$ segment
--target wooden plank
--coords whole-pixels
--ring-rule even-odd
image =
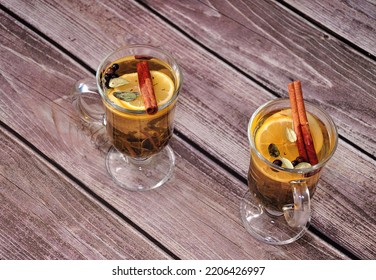
[[[161,28],[167,27],[138,7],[130,3],[126,8],[122,6],[113,7],[111,3],[106,3],[107,14],[97,6],[93,5],[84,6],[84,2],[72,2],[53,5],[39,6],[44,3],[38,1],[38,5],[27,5],[20,10],[30,10],[30,16],[43,11],[44,17],[51,16],[48,27],[38,26],[44,32],[60,43],[94,68],[99,64],[101,58],[121,44],[136,42],[138,30],[150,30],[149,42],[142,42],[157,45],[166,42],[164,48],[171,51],[183,67],[184,75],[184,83],[176,119],[176,128],[217,157],[226,159],[234,169],[241,173],[247,170],[248,160],[246,129],[248,119],[257,106],[273,97],[265,93],[246,78],[240,77],[237,72],[222,64],[221,71],[218,71],[218,61],[211,56],[197,51],[196,46],[182,37],[176,37],[176,33],[168,29],[163,29],[166,33],[160,32]],[[66,87],[65,95],[69,94],[76,79],[68,79],[66,75],[68,70],[56,60],[51,67],[56,68],[56,73],[60,78],[57,85],[55,85],[44,79],[44,85],[37,86],[33,91],[39,91],[39,87]],[[65,18],[60,12],[78,11],[82,10],[80,17],[74,16],[75,21],[69,26],[58,24],[52,27],[53,18]],[[90,39],[83,44],[82,38],[96,33],[101,34],[96,43],[97,47],[89,45],[95,43]],[[77,80],[87,76],[88,72],[80,72],[77,68],[72,70]],[[128,34],[129,42],[116,42],[119,33]],[[111,28],[112,24],[108,25],[109,20],[117,22],[120,27],[127,26],[126,30]],[[228,72],[228,79],[233,80],[234,84],[229,83],[221,77],[223,72]],[[75,37],[71,45],[65,42],[68,34]],[[123,17],[116,17],[108,11],[118,11],[120,9]],[[217,94],[224,92],[232,93],[235,84],[240,89],[233,94]],[[73,28],[80,20],[91,20],[87,22],[80,22],[81,26]],[[42,66],[37,74],[44,76],[44,70]],[[24,55],[29,55],[29,51],[19,50]],[[14,78],[8,77],[8,83],[12,83]],[[75,31],[88,33],[80,36]],[[102,30],[103,25],[109,27],[107,31]],[[107,50],[98,51],[99,46]],[[231,151],[225,148],[230,145],[232,146]],[[51,99],[56,98],[51,91]],[[134,15],[138,15],[139,20],[135,19]],[[9,65],[6,60],[3,65]],[[37,55],[44,55],[44,51]],[[71,17],[66,23],[71,22]],[[17,36],[22,38],[22,33]],[[82,50],[88,46],[88,50]],[[11,75],[16,75],[16,71]]]
[[[147,246],[148,242],[128,233],[121,224],[107,217],[108,213],[100,209],[96,203],[88,200],[75,185],[74,186],[26,148],[22,147],[2,131],[0,135],[2,149],[8,157],[2,159],[1,239],[5,241],[1,246],[1,257],[8,259],[59,259],[104,258],[108,259],[131,258],[145,259],[166,258],[165,255],[154,252]],[[136,199],[130,196],[129,201],[121,198],[109,197],[117,203],[134,208],[134,204],[142,205],[132,219],[143,226],[150,223],[149,230],[157,235],[165,235],[165,242],[186,258],[234,258],[323,259],[336,259],[345,257],[313,235],[309,234],[292,246],[271,248],[254,240],[245,232],[238,218],[239,197],[244,191],[244,186],[226,174],[217,171],[213,163],[200,161],[190,149],[175,140],[173,147],[180,152],[179,156],[188,158],[192,161],[179,160],[175,177],[175,183],[158,192]],[[201,172],[211,172],[215,179],[203,176]],[[108,178],[95,178],[108,186]],[[200,173],[193,167],[198,164]],[[225,190],[227,184],[232,187]]]
[[[374,100],[376,67],[374,62],[367,59],[336,39],[306,23],[300,21],[301,19],[278,5],[267,1],[230,1],[206,1],[207,5],[190,1],[144,1],[199,41],[256,79],[271,90],[283,96],[287,96],[286,84],[292,79],[300,79],[303,83],[307,98],[321,104],[334,118],[342,135],[371,154],[376,155],[374,134],[376,130],[372,122],[376,115],[373,105]],[[8,1],[4,4],[73,53],[79,56],[95,69],[101,58],[119,45],[134,43],[147,43],[155,45],[162,45],[168,50],[174,50],[174,54],[182,64],[184,70],[189,71],[190,65],[205,62],[211,55],[193,57],[189,50],[193,46],[180,41],[180,36],[174,32],[163,34],[158,31],[159,23],[143,13],[144,11],[131,3],[125,6],[120,3],[99,2],[95,6],[90,0],[77,2],[60,2],[53,5],[43,2],[33,4],[22,1]],[[226,91],[235,95],[236,100],[251,94],[259,94],[259,89],[246,82],[234,94],[234,86],[217,87],[219,78],[223,80],[223,74],[228,72],[217,73],[215,65],[209,65],[214,69],[206,73],[192,73],[201,81],[206,81],[205,85],[197,85],[204,92]],[[243,106],[237,109],[241,112],[252,112],[253,107]],[[233,123],[245,126],[246,121],[237,119]],[[213,108],[211,95],[207,107]],[[56,18],[64,19],[64,24],[59,23]],[[208,82],[204,77],[212,77],[213,81]],[[220,100],[224,106],[229,100]],[[228,74],[227,80],[232,80],[232,75]],[[196,95],[201,99],[203,95]],[[258,55],[261,49],[263,54]]]
[[[0,91],[1,119],[14,129],[37,148],[85,184],[93,191],[181,258],[188,259],[346,259],[347,257],[314,235],[309,233],[297,242],[288,246],[273,247],[256,241],[245,231],[239,216],[239,208],[240,198],[246,190],[246,186],[175,136],[171,142],[177,156],[176,168],[172,179],[165,187],[146,193],[128,192],[116,186],[111,180],[105,169],[104,158],[109,146],[102,128],[80,123],[75,116],[66,96],[79,71],[86,72],[60,53],[50,45],[42,41],[38,37],[24,29],[4,15],[1,20],[10,32],[1,31],[3,38],[7,38],[1,48],[5,58],[26,71],[21,80],[18,71],[3,63],[1,64],[4,75],[2,81],[5,86]],[[53,93],[48,94],[53,85],[57,85]],[[33,60],[24,54],[33,53]],[[40,86],[42,73],[44,84]],[[48,56],[39,55],[47,52]]]
[[[287,97],[287,84],[294,79],[298,79],[302,81],[305,98],[319,104],[331,114],[339,128],[339,132],[345,137],[374,156],[376,155],[375,126],[376,111],[374,107],[376,87],[376,63],[366,58],[341,42],[302,20],[299,16],[271,1],[231,1],[209,0],[201,2],[197,1],[143,0],[149,6],[178,26],[193,38],[249,75],[256,79],[266,87],[282,96]],[[375,32],[368,35],[376,40]]]
[[[104,208],[82,191],[80,187],[68,179],[52,166],[48,164],[30,149],[22,144],[5,130],[0,127],[0,148],[1,152],[0,161],[0,254],[0,259],[167,259],[171,257],[125,222],[114,216],[109,210]]]
[[[376,56],[375,46],[376,44],[376,2],[374,1],[355,0],[351,1],[321,1],[315,0],[311,1],[305,0],[301,1],[293,0],[286,0],[284,1],[307,16],[351,42],[373,55]]]
[[[184,48],[184,56],[190,63],[185,72],[186,82],[191,86],[183,93],[178,112],[177,121],[178,128],[201,145],[211,153],[228,163],[241,174],[245,174],[248,162],[247,142],[245,132],[247,118],[260,100],[264,101],[269,98],[260,89],[253,86],[252,92],[258,92],[254,95],[247,95],[248,90],[252,87],[251,83],[226,66],[209,56],[203,56],[189,44],[180,38],[172,42],[181,42],[188,45],[184,47],[179,45],[174,53]],[[56,99],[52,107],[42,102],[33,100],[32,96],[26,100],[21,99],[15,102],[26,105],[33,104],[32,109],[38,116],[42,114],[47,116],[53,114],[49,122],[42,122],[31,115],[25,119],[33,118],[36,123],[31,132],[27,129],[30,125],[24,125],[18,118],[15,125],[24,131],[28,137],[40,140],[38,136],[44,133],[39,127],[49,130],[48,140],[53,142],[51,151],[49,147],[39,148],[48,154],[57,153],[55,157],[58,162],[67,158],[72,158],[73,162],[81,162],[83,170],[89,170],[85,173],[77,175],[82,181],[90,180],[92,176],[106,176],[102,166],[97,167],[81,161],[81,156],[87,154],[80,150],[73,153],[66,151],[67,147],[76,146],[76,141],[81,142],[80,128],[76,128],[71,122],[60,122],[58,111],[69,107],[65,96],[70,90],[70,86],[80,74],[77,67],[67,71],[66,66],[61,65],[63,73],[71,71],[72,76],[57,77],[44,78],[45,87],[52,88],[56,85],[61,86],[61,99]],[[374,215],[351,218],[352,213],[345,223],[339,224],[338,230],[334,231],[330,218],[320,218],[320,230],[334,239],[341,235],[341,243],[351,251],[366,258],[374,256],[373,249],[373,239],[369,237],[368,233],[361,230],[363,225],[370,226],[370,230],[374,233],[373,219]],[[368,170],[372,170],[374,164],[366,158],[353,152],[349,151],[350,147],[341,141],[337,154],[339,160],[333,161],[343,179],[353,172],[353,166],[349,165],[343,166],[341,159],[355,163],[360,162],[358,168],[362,185],[368,191],[372,190],[375,178],[369,176]],[[334,197],[344,192],[347,197],[339,197],[347,203],[339,206],[341,211],[336,211],[336,215],[343,217],[348,214],[349,209],[355,213],[359,207],[357,193],[352,193],[353,185],[358,185],[359,177],[352,177],[350,181],[340,182],[335,182],[326,189]],[[9,72],[6,77],[7,82],[4,89],[7,93],[15,91],[13,83],[17,84],[17,70],[7,66]],[[213,99],[214,94],[223,90],[228,93],[234,84],[238,84],[239,91],[235,92],[240,94],[234,98],[221,94],[218,99]],[[149,22],[150,28],[155,28],[155,37],[159,39],[157,30],[164,27],[150,16],[145,16],[145,23]],[[19,48],[11,60],[21,64],[25,63],[21,58],[27,50]],[[319,200],[317,207],[321,207],[320,212],[325,213],[327,206],[325,200],[321,201],[319,191],[315,197]],[[45,71],[40,67],[32,71],[31,79],[38,80],[35,76],[44,76]],[[39,92],[40,84],[30,84],[27,89],[35,94]],[[227,72],[233,82],[230,86],[219,74]],[[5,114],[7,119],[13,123],[16,115],[11,110]],[[372,197],[367,197],[361,201],[362,205],[373,205]],[[353,220],[357,225],[357,235],[363,238],[354,239]],[[132,6],[126,9],[130,13],[143,14]],[[200,81],[200,77],[204,77],[204,73],[210,73],[205,84]],[[16,41],[26,35],[15,30]],[[172,38],[175,34],[164,28],[163,34],[167,34]],[[9,100],[5,95],[3,102],[11,104],[16,100]],[[104,154],[95,154],[91,152],[91,156],[101,158]],[[244,129],[237,128],[244,121]],[[94,132],[94,128],[88,127],[89,133]],[[331,217],[332,213],[327,213],[325,217]],[[41,65],[51,62],[40,61]],[[23,85],[16,85],[16,90]],[[199,105],[202,110],[196,110]],[[76,168],[74,163],[70,168]],[[89,19],[89,15],[82,18]],[[97,158],[94,162],[101,162]],[[52,63],[55,68],[57,63]],[[55,141],[61,145],[56,145]]]

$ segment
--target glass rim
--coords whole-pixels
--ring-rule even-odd
[[[298,174],[305,174],[310,172],[315,171],[323,167],[334,154],[337,148],[338,142],[338,133],[337,128],[333,120],[329,114],[318,106],[310,102],[305,100],[304,103],[309,106],[314,108],[320,112],[329,123],[333,131],[334,139],[332,148],[330,152],[318,163],[310,167],[306,168],[292,169],[294,168],[287,168],[274,164],[265,158],[257,149],[254,141],[254,137],[251,136],[251,125],[258,114],[265,108],[269,106],[274,103],[281,102],[290,102],[288,98],[280,98],[274,99],[269,101],[258,107],[249,120],[248,125],[247,131],[250,148],[255,152],[259,159],[260,159],[270,167],[282,171]]]
[[[113,55],[121,51],[129,49],[138,48],[142,48],[149,49],[153,51],[158,52],[167,57],[171,60],[173,65],[162,59],[165,62],[173,69],[175,77],[179,81],[171,99],[162,105],[158,106],[158,111],[165,109],[175,101],[179,95],[183,80],[183,75],[180,67],[173,56],[162,49],[158,47],[142,44],[131,44],[122,46],[111,52],[106,56],[102,60],[99,65],[96,72],[96,82],[99,93],[103,100],[113,108],[121,112],[134,115],[147,115],[146,110],[130,110],[120,106],[111,101],[103,91],[100,85],[101,79],[100,75],[103,67],[106,61]]]

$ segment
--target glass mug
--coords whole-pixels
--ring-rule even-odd
[[[131,45],[121,47],[108,55],[100,64],[96,73],[96,79],[84,79],[77,82],[72,97],[72,102],[80,117],[86,121],[105,125],[107,134],[113,145],[106,157],[106,169],[116,183],[125,189],[137,191],[144,191],[160,187],[171,177],[175,163],[175,157],[172,149],[168,144],[173,132],[175,107],[182,84],[182,73],[175,59],[169,54],[158,48],[145,45]],[[157,84],[163,85],[163,89],[159,88],[158,91],[168,91],[162,96],[167,98],[158,107],[157,114],[148,114],[138,98],[142,98],[139,91],[136,64],[142,61],[147,61],[149,66],[154,89],[158,101],[156,89]],[[131,99],[118,99],[117,93],[131,93]],[[124,78],[127,83],[110,84],[115,77],[117,82]],[[125,88],[124,92],[115,90]]]
[[[289,99],[278,99],[267,102],[254,112],[248,124],[248,134],[251,156],[248,174],[248,182],[249,190],[241,200],[240,210],[243,223],[248,232],[257,239],[269,244],[280,245],[288,244],[303,236],[309,225],[311,214],[311,199],[315,192],[323,167],[333,155],[337,147],[338,137],[336,126],[330,116],[320,108],[306,101],[305,105],[316,150],[319,160],[318,164],[311,166],[299,165],[304,168],[280,166],[273,163],[274,155],[270,155],[271,158],[266,158],[264,153],[260,152],[261,149],[267,149],[267,145],[272,143],[255,143],[262,138],[256,134],[260,131],[269,129],[268,134],[275,126],[276,130],[281,129],[278,125],[272,126],[272,122],[284,123],[291,115]]]

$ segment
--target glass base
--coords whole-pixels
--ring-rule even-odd
[[[282,212],[268,211],[265,207],[261,205],[257,197],[248,190],[243,197],[240,204],[240,210],[241,218],[246,229],[253,237],[263,242],[274,245],[283,245],[291,243],[302,237],[307,230],[309,223],[307,223],[303,226],[294,227],[290,227],[287,223]]]
[[[175,163],[175,156],[170,146],[167,146],[157,154],[149,158],[143,159],[135,159],[127,156],[117,151],[113,146],[109,151],[106,158],[106,165],[108,173],[109,173],[114,181],[120,186],[128,190],[135,191],[147,191],[162,186],[171,177]]]

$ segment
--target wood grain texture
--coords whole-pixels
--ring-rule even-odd
[[[171,142],[177,156],[176,168],[172,179],[163,188],[144,193],[128,192],[116,186],[106,172],[104,160],[109,144],[103,134],[105,129],[78,121],[67,98],[72,82],[76,79],[77,73],[84,70],[51,46],[17,24],[7,24],[9,32],[1,31],[1,38],[6,38],[1,48],[2,54],[8,59],[2,61],[3,82],[5,86],[0,90],[1,120],[14,129],[48,157],[59,164],[93,191],[181,258],[186,259],[346,259],[347,257],[314,235],[309,233],[297,242],[288,246],[275,247],[260,243],[250,237],[243,227],[239,215],[239,206],[240,198],[246,190],[246,186],[224,171],[197,151],[175,136]],[[11,61],[23,69],[28,69],[21,80],[17,71],[4,62]],[[1,19],[4,24],[11,19],[3,15]],[[38,55],[39,50],[49,54],[47,56]],[[49,93],[53,85],[60,85],[53,88],[55,92]],[[43,76],[43,86],[39,85]],[[32,58],[24,53],[33,54]]]
[[[0,128],[0,226],[0,259],[166,259],[171,258],[158,247],[135,230],[129,225],[115,216],[101,205],[86,194],[75,183],[70,182],[67,178],[2,128]]]
[[[285,0],[285,2],[322,25],[368,52],[374,56],[376,56],[375,46],[376,44],[376,2],[368,0],[328,1],[320,1],[316,0],[312,1],[305,0],[301,1],[293,0]]]
[[[373,105],[376,100],[376,63],[359,54],[350,47],[308,23],[290,11],[271,1],[230,1],[214,0],[198,1],[142,0],[148,5],[179,27],[196,40],[252,77],[271,90],[282,96],[287,97],[287,84],[293,80],[301,80],[306,99],[319,104],[333,117],[339,129],[340,134],[373,155],[376,155],[375,126],[376,111]],[[376,40],[375,32],[368,35]]]
[[[117,2],[96,3],[92,1],[68,2],[57,2],[52,5],[43,2],[33,5],[29,3],[18,3],[24,7],[14,11],[23,10],[21,15],[31,20],[31,24],[36,26],[50,37],[75,55],[79,57],[95,70],[101,59],[120,45],[135,43],[145,43],[162,47],[174,55],[183,69],[184,81],[182,92],[180,96],[176,119],[176,128],[217,157],[228,161],[232,167],[240,173],[246,172],[248,165],[248,143],[246,135],[246,129],[249,117],[256,108],[273,97],[231,68],[204,52],[194,44],[165,25],[158,19],[131,2],[125,7]],[[67,95],[71,90],[71,86],[75,81],[69,78],[61,79],[57,86],[64,86]],[[77,79],[87,76],[88,72],[81,72],[73,68]],[[55,18],[59,18],[65,24],[56,24],[51,27]],[[43,19],[35,20],[36,13],[43,13]],[[99,37],[94,41],[87,38],[92,34]],[[224,71],[233,84],[229,83],[223,77]],[[239,89],[234,93],[234,84]],[[42,24],[49,16],[48,23]],[[56,65],[61,69],[65,65]],[[44,69],[39,69],[41,76]],[[98,51],[98,47],[106,49]],[[75,40],[69,40],[73,35]],[[4,65],[10,65],[5,60]],[[91,44],[98,44],[97,48]],[[51,88],[52,84],[45,85]],[[9,83],[13,78],[9,77]],[[17,3],[12,1],[12,5]]]
[[[9,51],[11,45],[13,50],[4,57],[12,57],[3,63],[9,71],[4,78],[4,92],[17,92],[24,87],[23,83],[17,83],[18,77],[16,69],[11,68],[7,61],[24,65],[25,69],[33,68],[25,58],[25,54],[40,57],[35,69],[30,71],[29,81],[39,81],[42,76],[45,83],[30,83],[26,89],[33,94],[16,101],[6,95],[3,99],[5,109],[16,102],[16,108],[30,108],[29,114],[23,118],[15,118],[16,114],[11,110],[3,110],[4,117],[27,137],[41,144],[39,148],[59,162],[71,159],[71,163],[65,162],[68,170],[81,170],[76,174],[81,180],[91,182],[95,178],[100,179],[107,176],[101,163],[104,152],[95,140],[101,138],[97,128],[90,126],[81,126],[66,120],[66,116],[61,114],[60,109],[73,119],[73,113],[68,111],[69,103],[65,100],[70,91],[75,78],[86,73],[80,73],[77,66],[70,69],[52,56],[51,62],[44,61],[43,52],[39,55],[37,49],[43,49],[43,45],[37,48],[33,44],[19,45],[13,44],[25,36],[25,31],[13,30],[14,37],[9,45],[4,44],[4,50]],[[248,164],[247,142],[245,132],[247,118],[258,103],[262,103],[271,97],[227,66],[210,56],[204,56],[189,43],[180,38],[171,42],[181,42],[185,45],[165,45],[171,48],[177,47],[172,52],[184,58],[185,80],[191,86],[183,92],[177,115],[177,128],[213,154],[227,163],[241,174],[245,174]],[[376,179],[367,171],[372,169],[374,164],[354,151],[349,153],[350,147],[341,141],[337,154],[332,161],[344,182],[335,181],[324,190],[343,203],[332,207],[339,207],[334,214],[341,217],[338,229],[333,230],[332,213],[326,213],[328,206],[326,200],[321,200],[320,191],[315,195],[323,217],[319,216],[320,230],[361,257],[367,258],[374,257],[373,240],[368,233],[361,230],[364,224],[374,233],[374,215],[348,218],[349,208],[357,215],[359,198],[357,192],[353,193],[353,185],[360,182],[367,192],[371,191]],[[145,17],[143,23],[151,26],[144,30],[156,29],[150,40],[157,41],[166,34],[174,36],[172,32],[152,17],[146,17],[135,7],[130,6],[126,11]],[[34,94],[41,94],[51,98],[54,92],[46,94],[45,89],[58,88],[61,96],[53,100],[52,105],[34,98]],[[218,95],[218,92],[231,92],[231,85],[222,79],[220,73],[227,72],[240,90],[235,92],[234,96]],[[82,129],[89,135],[94,145],[100,152],[93,153],[90,146],[85,145],[87,140],[82,133]],[[56,73],[57,77],[45,75],[44,64],[51,64],[52,69],[58,68]],[[348,174],[353,174],[353,165],[347,164],[359,162],[357,173],[350,181],[345,180]],[[374,205],[373,196],[365,196],[365,200],[361,200],[361,206]],[[82,157],[87,158],[88,153],[92,157],[90,162],[96,162],[100,165],[94,167],[86,161],[82,161]],[[252,95],[246,94],[251,87],[258,94]],[[374,208],[364,207],[370,213],[374,213]],[[31,118],[34,123],[32,127],[28,122]],[[48,118],[41,121],[40,114]],[[23,46],[30,46],[34,53]],[[83,19],[91,19],[88,13]],[[92,56],[88,61],[92,64],[94,60]],[[358,227],[352,227],[354,220]],[[78,150],[70,150],[77,145]],[[44,144],[40,135],[44,135]],[[158,29],[163,31],[161,36]],[[128,22],[128,29],[132,29]],[[32,38],[26,42],[36,40]],[[220,98],[213,99],[213,95]],[[198,105],[202,110],[197,110]],[[79,167],[76,162],[81,162]],[[240,129],[243,123],[244,129]],[[57,53],[59,59],[61,54]]]

